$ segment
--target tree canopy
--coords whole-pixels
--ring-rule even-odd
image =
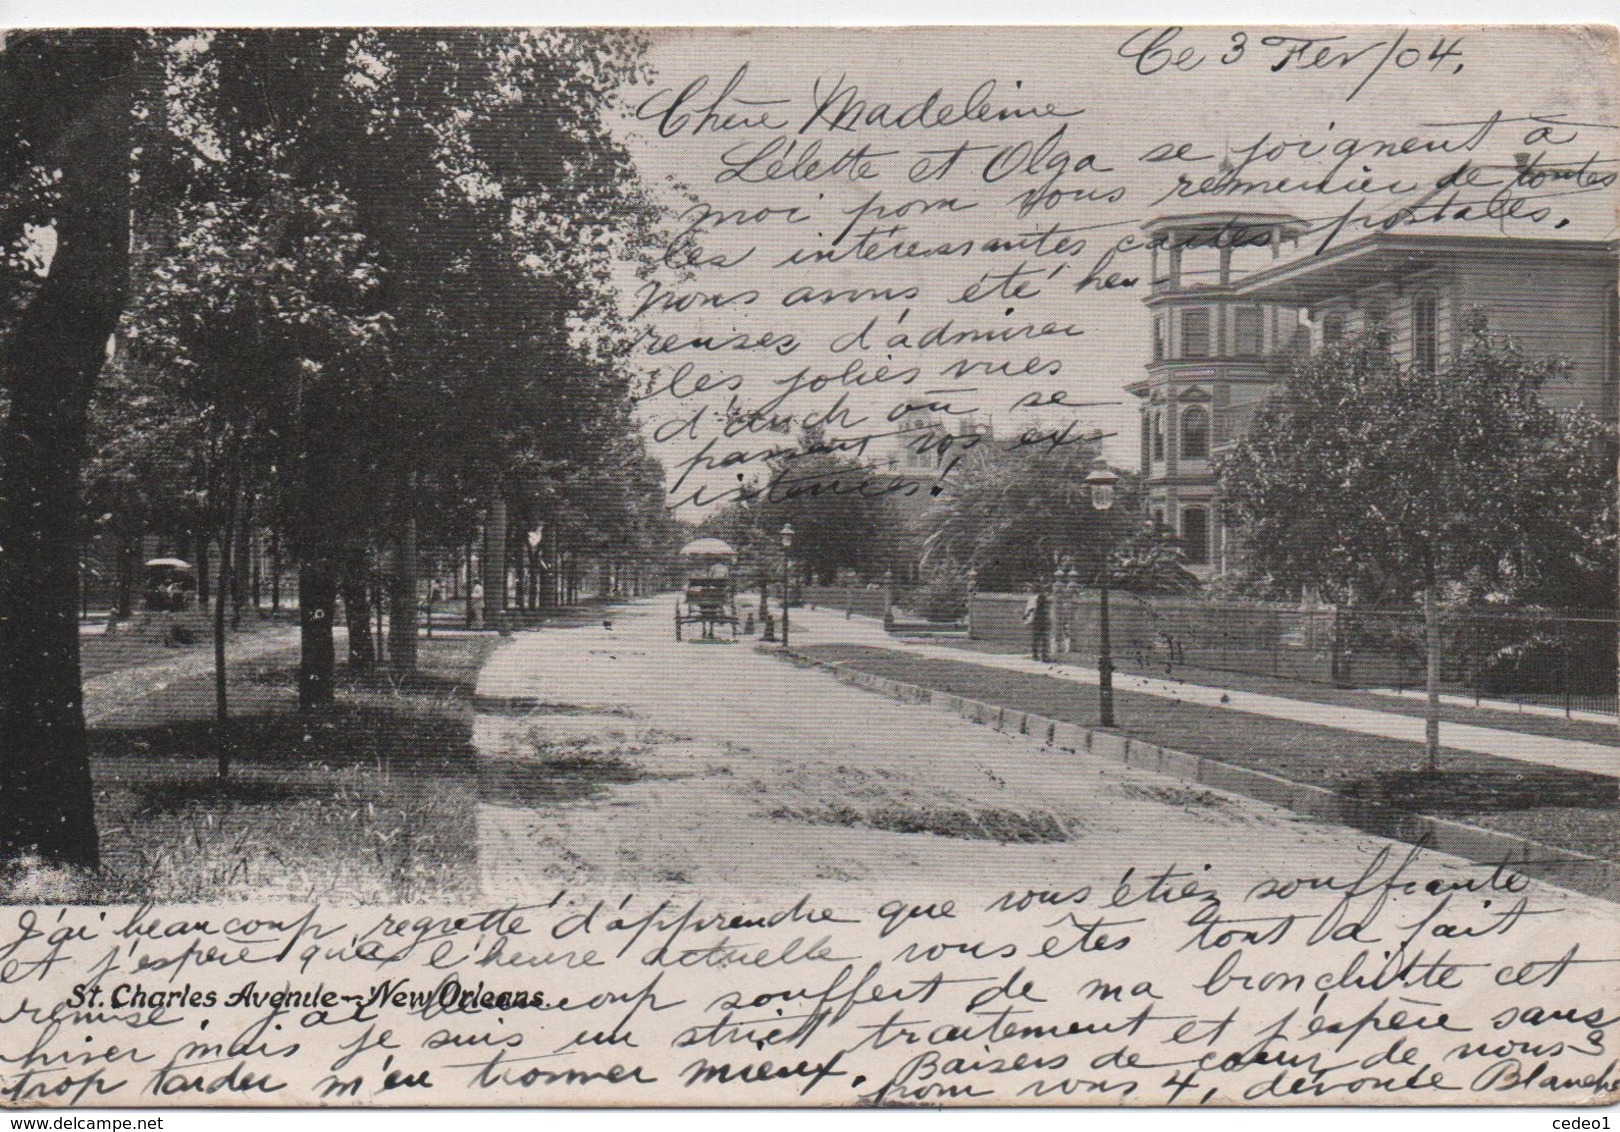
[[[1482,318],[1473,316],[1447,362],[1431,368],[1397,363],[1381,330],[1336,342],[1304,359],[1259,414],[1252,430],[1221,462],[1218,477],[1229,514],[1241,527],[1248,568],[1287,588],[1311,586],[1338,604],[1422,604],[1426,655],[1426,762],[1431,773],[1437,768],[1444,607],[1490,598],[1591,605],[1612,603],[1615,566],[1613,438],[1582,412],[1556,412],[1541,397],[1541,388],[1564,369],[1561,360],[1530,357],[1513,342],[1494,339]]]
[[[1452,360],[1432,370],[1399,364],[1378,332],[1344,339],[1306,358],[1261,411],[1252,430],[1223,461],[1219,475],[1228,518],[1240,525],[1248,569],[1286,587],[1317,586],[1329,599],[1365,604],[1413,602],[1425,587],[1442,586],[1458,601],[1487,599],[1569,605],[1612,604],[1615,559],[1613,455],[1602,426],[1584,413],[1555,411],[1541,396],[1543,386],[1562,372],[1562,361],[1528,356],[1515,342],[1495,340],[1477,318],[1467,328]]]
[[[1196,580],[1181,566],[1181,556],[1162,536],[1143,525],[1140,487],[1134,475],[1121,475],[1115,504],[1107,512],[1094,509],[1086,479],[1101,457],[1100,436],[1079,442],[1059,444],[991,443],[975,451],[954,474],[950,486],[923,518],[929,557],[961,570],[975,569],[980,589],[1010,591],[1049,579],[1058,567],[1075,569],[1082,581],[1095,584],[1105,568],[1112,583],[1141,592],[1175,592],[1197,586]]]
[[[0,50],[0,259],[4,437],[0,507],[0,744],[0,846],[90,865],[96,858],[79,677],[76,618],[84,472],[97,508],[129,510],[216,543],[229,570],[231,536],[250,499],[299,562],[306,705],[331,695],[331,610],[341,574],[383,544],[414,548],[418,528],[457,546],[470,537],[480,503],[514,496],[595,550],[669,537],[658,500],[661,470],[633,437],[627,335],[614,299],[615,260],[644,252],[657,219],[627,154],[609,130],[610,92],[639,74],[642,41],[635,33],[474,28],[22,33]],[[397,587],[396,622],[414,619],[413,575]],[[86,469],[91,428],[98,454]]]

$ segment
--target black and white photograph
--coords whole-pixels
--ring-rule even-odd
[[[0,32],[0,1106],[51,1113],[182,1108],[1520,1107],[1574,1114],[1620,1100],[1620,555],[1619,35],[1611,25],[1119,25],[777,27],[411,26],[22,28]]]

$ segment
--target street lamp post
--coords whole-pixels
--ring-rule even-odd
[[[1080,572],[1071,564],[1066,571],[1070,601],[1066,619],[1063,622],[1063,630],[1061,640],[1063,653],[1072,652],[1074,620],[1080,604],[1079,599],[1081,592]]]
[[[1101,726],[1115,727],[1112,680],[1113,664],[1111,653],[1109,614],[1109,554],[1111,547],[1104,538],[1099,594],[1099,713]],[[1093,509],[1105,514],[1113,505],[1118,477],[1101,460],[1086,479]]]
[[[791,596],[791,575],[789,554],[791,549],[795,532],[791,524],[784,524],[779,533],[783,554],[783,600],[782,623],[782,644],[785,651],[789,644],[789,604]]]
[[[970,566],[966,572],[967,594],[967,600],[964,621],[967,628],[968,636],[972,638],[972,617],[973,599],[977,592],[979,571],[974,567]]]

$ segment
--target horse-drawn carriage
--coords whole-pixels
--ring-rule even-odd
[[[683,640],[683,626],[695,625],[700,627],[699,640],[717,640],[719,626],[729,626],[732,638],[736,638],[739,628],[733,575],[738,554],[728,543],[716,538],[702,538],[687,544],[680,553],[688,574],[684,595],[677,600],[674,616],[676,640]]]

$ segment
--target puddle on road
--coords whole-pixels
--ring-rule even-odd
[[[478,801],[486,804],[527,808],[576,802],[600,795],[612,786],[637,782],[647,777],[637,764],[613,755],[589,756],[575,755],[535,760],[486,759],[477,770]]]
[[[792,806],[780,806],[768,811],[771,819],[821,825],[834,825],[905,834],[924,834],[957,839],[992,841],[1003,844],[1039,844],[1068,842],[1081,831],[1078,821],[1047,812],[1030,812],[983,806],[911,805],[835,802],[822,802]]]
[[[479,801],[509,808],[546,808],[605,797],[611,788],[653,779],[676,779],[730,771],[705,763],[717,751],[686,736],[654,728],[625,727],[625,721],[639,718],[624,706],[531,702],[526,708],[491,712],[480,710],[474,737],[481,754],[475,765]]]
[[[511,717],[582,716],[603,716],[625,719],[639,718],[637,714],[627,706],[618,704],[594,705],[542,701],[535,697],[515,696],[481,695],[475,698],[475,712],[480,715]]]

